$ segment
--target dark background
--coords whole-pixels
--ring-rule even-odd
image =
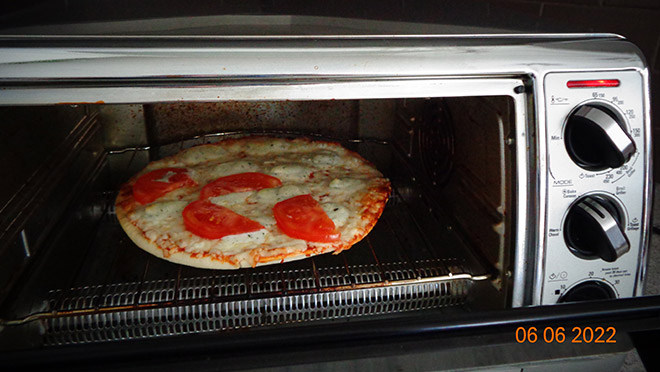
[[[637,45],[645,55],[651,74],[651,92],[660,92],[660,0],[440,0],[436,1],[418,0],[337,0],[331,1],[285,0],[202,1],[198,0],[143,0],[139,1],[115,0],[25,0],[14,2],[0,10],[0,30],[33,25],[103,21],[144,19],[148,18],[238,14],[262,15],[267,14],[342,17],[378,20],[448,24],[502,28],[527,32],[608,32],[623,35]],[[660,106],[660,101],[652,95],[653,135],[656,144],[660,142]],[[656,180],[660,178],[660,151],[654,151]]]

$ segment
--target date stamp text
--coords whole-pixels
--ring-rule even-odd
[[[518,327],[515,332],[515,338],[518,343],[562,343],[566,342],[575,343],[592,343],[597,344],[616,343],[615,335],[617,330],[613,327],[571,327],[567,328],[559,326],[560,327]]]

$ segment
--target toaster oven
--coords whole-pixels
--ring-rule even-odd
[[[542,343],[555,359],[620,354],[631,347],[627,333],[658,326],[659,298],[641,297],[649,242],[651,194],[651,138],[647,65],[637,48],[619,36],[607,34],[442,36],[116,37],[110,36],[4,37],[0,49],[3,185],[0,235],[0,361],[11,366],[146,368],[185,366],[246,369],[322,362],[329,368],[369,362],[384,368],[477,368],[481,358],[455,358],[457,348],[467,356],[484,349],[495,358],[523,349],[515,363],[529,362]],[[217,271],[179,266],[150,256],[136,247],[124,233],[113,215],[117,187],[151,161],[196,145],[252,134],[329,139],[360,153],[392,181],[392,194],[382,216],[370,234],[348,251],[265,267]],[[601,330],[601,342],[584,339],[581,346],[559,338],[588,330]]]

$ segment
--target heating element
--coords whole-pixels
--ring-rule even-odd
[[[143,167],[150,158],[166,156],[191,146],[220,140],[237,133],[221,133],[202,136],[159,147],[126,148],[107,152],[100,160],[107,169],[111,186],[96,191],[96,203],[87,203],[71,216],[59,243],[70,241],[66,236],[75,233],[80,220],[95,219],[91,241],[73,249],[83,256],[74,269],[56,258],[48,264],[76,271],[69,284],[53,287],[47,278],[34,290],[25,289],[19,301],[24,304],[33,304],[30,310],[11,317],[3,316],[0,324],[5,327],[31,327],[45,345],[53,345],[110,341],[290,324],[313,321],[338,321],[360,316],[395,316],[404,312],[463,306],[473,283],[490,279],[491,274],[472,256],[463,239],[453,228],[452,223],[435,210],[414,205],[423,195],[392,178],[393,192],[381,218],[370,234],[352,248],[337,255],[328,254],[289,263],[232,271],[214,271],[176,265],[154,257],[136,247],[124,233],[114,215],[114,201],[119,184]],[[354,140],[343,143],[368,157],[370,153],[386,150],[394,158],[401,157],[393,146],[384,141]],[[103,175],[97,175],[96,185],[103,179]]]

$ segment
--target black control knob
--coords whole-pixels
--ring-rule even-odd
[[[589,301],[611,299],[615,298],[616,296],[612,288],[608,285],[599,281],[589,280],[591,281],[586,281],[575,286],[569,290],[559,299],[558,303]]]
[[[618,168],[627,162],[636,151],[634,141],[624,127],[624,119],[618,116],[613,109],[609,109],[605,106],[597,104],[587,104],[579,107],[571,113],[567,121],[564,134],[565,145],[571,159],[582,168],[592,171],[603,170],[609,168]]]
[[[613,262],[621,256],[630,250],[630,243],[624,232],[623,225],[623,218],[619,208],[615,203],[606,197],[597,195],[591,195],[582,198],[572,205],[566,217],[564,224],[564,237],[567,244],[572,253],[581,258],[588,259],[600,258],[608,262]]]

